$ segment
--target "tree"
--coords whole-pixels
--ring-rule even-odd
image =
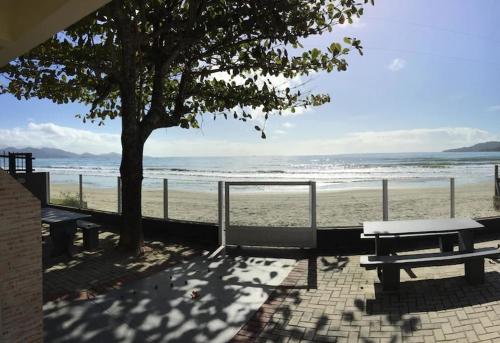
[[[78,102],[88,105],[88,113],[76,115],[83,119],[102,123],[107,119],[122,118],[122,158],[120,167],[123,189],[122,203],[123,217],[119,246],[125,250],[139,252],[143,244],[141,206],[141,192],[143,173],[143,150],[145,142],[155,129],[168,127],[199,128],[199,118],[206,114],[245,121],[252,119],[249,109],[258,108],[264,112],[266,121],[270,114],[280,114],[286,110],[294,111],[297,106],[317,106],[329,101],[329,96],[324,94],[301,94],[300,87],[281,88],[273,82],[273,78],[280,76],[289,79],[318,71],[346,71],[347,63],[345,57],[353,48],[361,52],[360,41],[355,38],[344,38],[344,46],[334,41],[325,51],[315,48],[307,51],[301,44],[302,39],[330,31],[338,24],[350,23],[364,13],[362,5],[354,0],[184,0],[178,1],[156,0],[112,0],[109,4],[88,16],[0,70],[6,81],[0,87],[0,93],[12,93],[19,99],[36,97],[49,99],[58,104]],[[256,125],[255,129],[265,138],[264,128]]]

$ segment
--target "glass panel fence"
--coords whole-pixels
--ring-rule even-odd
[[[388,182],[389,220],[433,219],[446,218],[450,218],[450,179],[437,179],[435,180],[407,180],[403,181],[389,180]]]
[[[168,179],[168,218],[173,219],[199,222],[218,223],[218,183],[214,181],[182,180]]]
[[[142,193],[142,212],[143,216],[149,217],[160,218],[164,218],[163,197],[163,179],[156,179],[146,178],[143,180]]]
[[[310,225],[309,204],[309,186],[231,186],[230,191],[230,225],[255,226],[290,227],[307,227]]]
[[[118,212],[118,206],[117,183],[117,177],[109,176],[95,176],[83,175],[83,181],[82,185],[83,189],[83,196],[84,206],[89,209],[101,211]]]
[[[79,179],[78,175],[70,174],[64,174],[50,173],[50,197],[49,202],[53,204],[74,207],[79,207],[80,200],[79,199]]]
[[[490,182],[466,183],[466,180],[456,179],[456,196],[455,194],[456,201],[456,217],[469,217],[478,218],[496,216],[500,216],[500,211],[496,210],[494,204],[494,188],[493,175]]]
[[[230,192],[230,224],[248,226],[305,227],[310,225],[309,186],[233,186]],[[382,180],[374,182],[362,182],[350,184],[348,189],[345,184],[317,182],[317,227],[335,227],[360,225],[364,221],[382,220]],[[450,218],[450,179],[437,179],[435,180],[388,180],[389,220]],[[180,180],[168,179],[168,218],[173,219],[212,223],[218,223],[218,183],[214,181]],[[471,217],[475,218],[499,216],[500,210],[496,210],[494,200],[494,183],[488,181],[472,183],[464,179],[455,179],[455,217]],[[117,178],[113,176],[95,176],[83,175],[83,196],[82,207],[96,210],[118,212]],[[80,207],[79,182],[79,175],[50,173],[50,203],[74,207]],[[142,210],[144,216],[159,218],[164,218],[163,193],[163,179],[152,179],[146,178],[143,183],[142,198]],[[496,205],[500,209],[500,199]]]
[[[382,181],[378,182],[358,182],[347,185],[335,183],[317,183],[317,217],[318,227],[355,226],[360,225],[364,221],[369,221],[382,220]]]

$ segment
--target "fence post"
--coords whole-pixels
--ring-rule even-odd
[[[313,248],[317,248],[317,227],[316,206],[317,202],[316,193],[316,182],[311,180],[309,188],[310,204],[310,221],[311,229],[313,230],[312,235],[312,241],[313,239],[312,246]]]
[[[9,151],[8,155],[9,167],[9,173],[13,176],[17,175],[16,174],[16,157],[14,153],[10,153]]]
[[[224,184],[224,229],[227,231],[229,229],[230,223],[230,188],[229,190],[230,184],[226,182]]]
[[[499,173],[499,169],[498,165],[495,165],[495,182],[494,186],[495,192],[495,196],[499,196],[500,194],[499,186],[498,183]]]
[[[118,214],[121,214],[122,212],[122,189],[121,178],[119,175],[117,178],[117,200]]]
[[[46,172],[46,204],[50,204],[50,172]]]
[[[83,207],[83,197],[82,174],[79,174],[79,208],[82,209]]]
[[[219,240],[219,245],[225,245],[225,233],[224,216],[225,218],[224,207],[225,203],[224,202],[224,181],[218,181],[218,212]]]
[[[163,179],[163,212],[164,220],[168,220],[168,179]]]
[[[450,178],[450,218],[455,218],[455,178]]]
[[[26,153],[25,158],[25,169],[26,174],[31,174],[33,171],[33,166],[32,159],[33,161],[32,153]]]
[[[383,179],[382,181],[383,191],[382,199],[383,203],[383,221],[388,221],[388,181],[387,179]]]

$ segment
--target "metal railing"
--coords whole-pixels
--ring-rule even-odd
[[[219,193],[224,188],[224,195],[219,194],[219,243],[222,245],[245,245],[270,246],[317,247],[317,219],[316,212],[317,208],[316,181],[232,181],[226,182],[219,186]],[[254,226],[236,225],[232,225],[230,218],[230,188],[237,186],[243,187],[272,186],[308,186],[309,208],[309,225],[306,227],[295,226],[291,229],[290,227],[262,226],[260,225]]]
[[[223,241],[223,230],[239,225],[231,225],[230,208],[230,188],[240,186],[248,187],[263,186],[305,186],[309,187],[309,228],[317,228],[317,201],[316,182],[312,181],[255,181],[251,182],[243,181],[229,181],[231,182],[218,181],[217,188],[217,196],[212,200],[217,202],[216,209],[217,213],[213,220],[194,221],[219,225],[220,230],[219,239]],[[163,193],[156,199],[160,199],[156,203],[159,217],[165,220],[181,220],[170,213],[169,202],[170,191],[168,179],[158,179],[158,187],[153,189]],[[397,199],[391,199],[391,194],[389,191],[389,180],[382,180],[381,199],[381,208],[376,205],[380,210],[380,218],[383,220],[390,220],[392,215],[392,219],[397,218],[398,214],[392,214],[390,206],[392,200],[392,204],[397,203]],[[449,210],[443,209],[442,213],[447,211],[450,218],[455,217],[456,202],[455,191],[455,178],[449,178],[449,194],[440,192],[441,204],[445,205],[445,198],[449,203]],[[76,197],[78,204],[74,207],[86,208],[86,202],[84,182],[85,178],[81,173],[78,177],[78,187],[75,187]],[[116,177],[116,213],[122,213],[122,194],[121,196],[122,183],[120,177]],[[334,220],[326,225],[328,227],[336,227]],[[365,220],[368,218],[357,218],[360,220]],[[352,227],[356,225],[359,223],[353,223]],[[395,198],[398,193],[394,193]],[[162,217],[160,214],[162,210]]]
[[[383,221],[389,221],[389,194],[388,179],[383,179],[382,182],[382,217]],[[451,219],[455,217],[455,207],[456,203],[455,196],[455,178],[449,178],[449,191],[450,209],[449,213]]]
[[[33,172],[33,165],[32,161],[35,159],[32,155],[32,153],[18,153],[6,152],[8,153],[3,152],[0,156],[0,168],[8,171],[12,175],[14,176],[20,173],[24,173],[29,174]]]
[[[316,181],[231,181],[227,182],[221,181],[217,181],[218,184],[217,191],[218,212],[220,212],[224,207],[227,217],[230,203],[229,198],[229,187],[234,186],[303,186],[314,187],[309,190],[310,194],[310,220],[314,219],[316,212],[317,195],[316,192]],[[389,180],[383,178],[382,183],[382,220],[389,220]],[[162,179],[163,219],[173,219],[169,217],[169,179]],[[450,203],[450,217],[455,217],[455,178],[449,178],[449,187],[450,191],[449,195]],[[78,174],[78,179],[77,196],[79,204],[78,208],[84,208],[84,178],[82,174]],[[122,213],[122,186],[121,177],[116,177],[117,203],[116,213]],[[229,220],[228,216],[225,220]]]
[[[499,166],[497,165],[495,165],[494,179],[495,195],[497,197],[499,197],[500,195],[500,185],[499,170]]]

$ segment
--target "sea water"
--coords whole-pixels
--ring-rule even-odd
[[[161,188],[162,179],[169,179],[169,185],[187,190],[212,191],[216,189],[218,181],[316,181],[319,189],[341,190],[372,187],[380,187],[381,179],[388,179],[393,187],[441,187],[447,185],[449,177],[453,177],[461,184],[468,184],[493,181],[494,165],[500,162],[500,152],[482,152],[448,153],[401,153],[299,156],[206,157],[188,157],[144,158],[144,188]],[[74,183],[78,181],[78,174],[83,174],[85,185],[99,187],[116,187],[116,178],[119,174],[120,158],[61,158],[59,159],[35,159],[34,166],[37,171],[50,171],[51,181],[61,183]],[[266,187],[266,189],[280,191],[285,189],[278,187]]]

